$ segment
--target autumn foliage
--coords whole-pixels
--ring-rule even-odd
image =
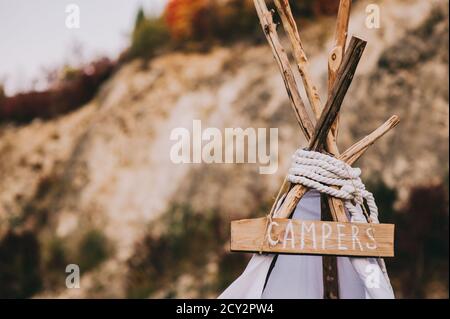
[[[195,33],[202,30],[195,24],[200,20],[202,20],[210,5],[208,0],[192,0],[188,1],[184,0],[172,0],[168,2],[165,13],[165,19],[166,23],[169,28],[171,35],[174,39],[182,39],[194,37]]]
[[[57,82],[52,88],[41,92],[35,91],[20,93],[10,97],[0,95],[0,122],[10,121],[18,123],[26,123],[31,121],[36,118],[49,119],[73,110],[86,103],[93,97],[102,83],[109,77],[113,70],[114,64],[107,59],[100,59],[83,68],[66,71],[64,77]]]
[[[167,6],[164,15],[166,24],[173,40],[177,42],[189,40],[227,40],[231,38],[235,35],[244,36],[258,27],[258,23],[256,17],[256,13],[253,7],[253,2],[249,0],[170,0]]]

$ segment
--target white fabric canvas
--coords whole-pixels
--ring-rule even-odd
[[[264,286],[274,255],[262,255],[254,254],[243,274],[232,283],[219,297],[225,299],[235,298],[272,299],[282,298],[291,299],[323,299],[322,256],[294,255],[279,255],[265,286]],[[382,271],[376,258],[359,258],[337,257],[340,298],[345,299],[379,298],[384,299],[395,298],[387,276]],[[320,220],[321,213],[319,192],[312,190],[305,195],[297,206],[293,216],[294,219],[311,220]]]

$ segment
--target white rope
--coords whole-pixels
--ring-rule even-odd
[[[287,178],[291,183],[301,184],[309,188],[315,189],[322,193],[335,197],[343,199],[346,207],[352,217],[351,221],[356,222],[367,222],[357,207],[359,204],[364,210],[364,198],[370,211],[369,217],[371,222],[378,223],[378,209],[374,199],[373,194],[366,190],[364,185],[360,177],[362,171],[358,168],[353,168],[344,162],[335,158],[319,152],[298,149],[293,156],[293,160]]]

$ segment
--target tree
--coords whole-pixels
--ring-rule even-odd
[[[146,19],[144,11],[142,5],[138,10],[135,21],[134,30],[136,30],[142,23]]]

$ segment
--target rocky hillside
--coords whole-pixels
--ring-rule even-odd
[[[6,282],[0,294],[17,296],[106,297],[213,297],[241,271],[247,256],[227,253],[228,223],[231,219],[265,213],[287,169],[292,152],[304,142],[295,121],[282,82],[268,46],[241,43],[230,47],[217,47],[206,53],[173,53],[145,62],[137,60],[122,67],[89,104],[70,114],[51,121],[35,121],[28,125],[18,127],[5,125],[0,128],[0,255],[12,262],[0,265],[0,281]],[[370,30],[364,26],[366,1],[359,1],[353,11],[350,33],[370,40],[343,108],[339,143],[343,149],[371,131],[393,114],[400,115],[402,124],[376,144],[359,163],[368,179],[378,178],[400,191],[400,201],[405,200],[411,186],[439,182],[448,172],[448,2],[413,0],[381,1],[382,29]],[[275,175],[259,175],[257,165],[193,164],[177,165],[170,162],[170,131],[178,126],[191,129],[193,119],[201,119],[203,127],[279,127],[279,169]],[[323,90],[326,86],[326,52],[330,49],[334,19],[324,19],[302,31],[314,78]],[[82,270],[81,289],[65,289],[65,264],[78,263]]]

